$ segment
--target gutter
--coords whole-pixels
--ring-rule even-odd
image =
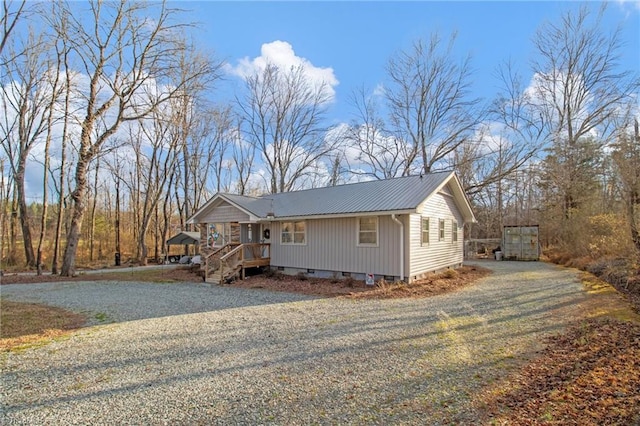
[[[391,218],[394,222],[400,226],[400,277],[401,281],[404,281],[404,226],[402,222],[396,217],[396,214],[391,214]]]

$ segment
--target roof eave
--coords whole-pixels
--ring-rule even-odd
[[[256,218],[258,221],[259,216],[242,206],[238,204],[222,193],[217,193],[209,200],[195,213],[191,217],[187,219],[186,224],[194,224],[201,223],[197,219],[205,212],[209,210],[214,203],[219,200],[223,200],[245,213],[252,218]]]
[[[262,222],[273,222],[293,220],[300,220],[333,219],[357,217],[368,216],[384,216],[394,214],[412,214],[417,212],[417,210],[412,208],[412,209],[389,210],[379,211],[353,212],[334,214],[299,215],[281,216],[277,216],[272,219],[264,218],[259,219]]]

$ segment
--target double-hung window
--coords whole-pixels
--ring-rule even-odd
[[[445,221],[444,219],[440,219],[439,222],[439,241],[444,241],[445,239]]]
[[[377,246],[378,242],[378,217],[374,216],[369,216],[365,217],[358,217],[358,246]]]
[[[429,244],[429,218],[424,218],[424,216],[421,220],[421,245],[425,245]]]
[[[306,244],[306,225],[305,221],[296,221],[294,222],[283,222],[281,230],[281,243],[284,245],[302,245]]]
[[[452,242],[454,243],[458,241],[458,225],[456,221],[452,221]]]

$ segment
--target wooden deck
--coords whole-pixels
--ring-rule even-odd
[[[270,243],[229,243],[206,256],[204,264],[204,281],[219,284],[236,276],[240,279],[244,279],[246,269],[256,267],[266,266],[270,265]]]

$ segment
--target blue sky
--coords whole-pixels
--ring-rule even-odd
[[[444,38],[457,31],[456,54],[461,61],[468,53],[472,56],[473,79],[472,88],[474,96],[490,101],[498,91],[499,82],[495,76],[496,68],[505,61],[511,60],[517,67],[527,85],[533,76],[529,66],[534,53],[532,39],[538,27],[546,21],[558,22],[563,12],[580,7],[582,3],[541,1],[537,2],[438,2],[434,1],[392,2],[249,2],[185,1],[169,0],[169,6],[184,9],[179,21],[198,23],[190,34],[200,50],[214,52],[217,59],[226,61],[224,80],[219,82],[217,91],[212,94],[212,100],[223,104],[233,101],[234,88],[242,87],[241,73],[258,67],[266,54],[285,64],[297,65],[301,63],[318,78],[328,77],[333,83],[334,97],[327,109],[328,125],[347,123],[358,118],[348,98],[361,85],[371,91],[385,83],[385,66],[392,55],[402,49],[406,49],[418,38],[427,38],[437,30]],[[610,31],[621,25],[625,46],[622,52],[622,68],[640,73],[640,1],[616,1],[609,4],[605,17],[603,30]],[[37,163],[28,180],[32,189],[41,187],[41,166]],[[86,11],[87,3],[78,1],[70,5]],[[596,13],[601,3],[590,1],[589,5]]]
[[[459,59],[471,53],[473,73],[473,89],[476,96],[490,99],[497,91],[496,69],[500,63],[510,60],[516,64],[527,81],[531,78],[529,64],[534,52],[531,40],[540,24],[550,20],[557,23],[563,11],[579,7],[581,3],[541,1],[535,2],[431,2],[216,2],[204,1],[172,3],[188,10],[187,17],[200,25],[192,34],[201,48],[211,50],[235,68],[243,57],[250,61],[261,55],[261,46],[278,40],[288,43],[299,58],[304,58],[317,68],[331,68],[337,81],[335,99],[328,112],[333,123],[349,121],[353,116],[348,100],[351,92],[362,85],[372,90],[385,80],[385,66],[390,56],[399,50],[408,48],[413,40],[422,37],[427,39],[434,30],[446,37],[454,31],[458,33],[456,48]],[[623,51],[624,67],[640,72],[640,2],[610,2],[605,18],[606,30],[612,30],[621,24],[626,45]],[[229,80],[222,85],[240,84],[240,80],[228,75]],[[589,2],[590,7],[597,12],[600,2]]]

